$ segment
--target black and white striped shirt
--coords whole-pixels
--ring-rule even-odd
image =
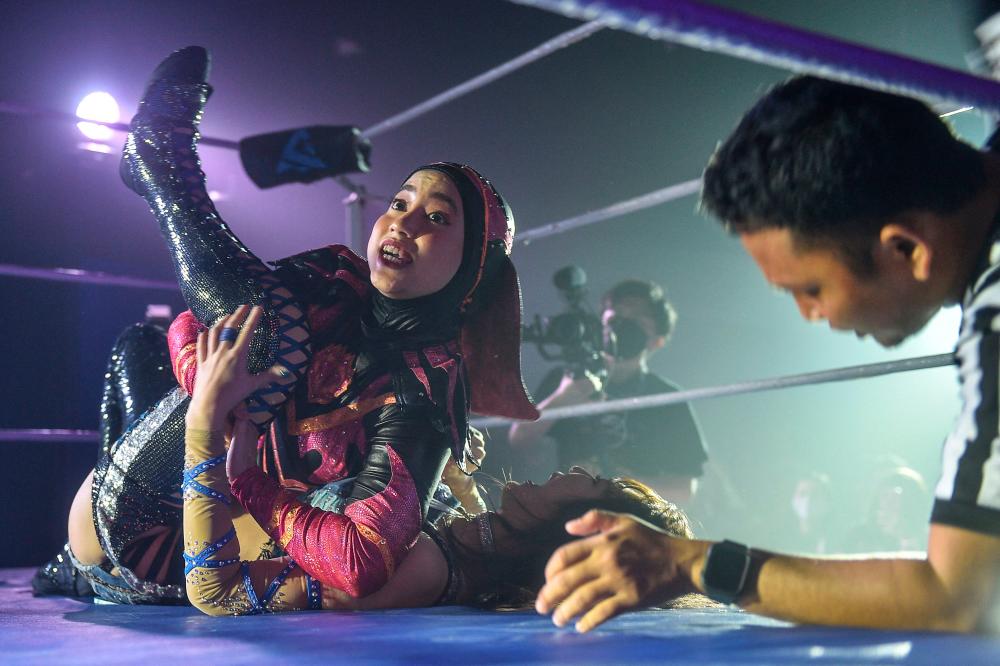
[[[931,522],[950,525],[993,535],[1000,535],[1000,374],[1000,229],[995,228],[962,303],[963,314],[956,355],[959,371],[962,408],[955,425],[944,444],[941,477],[936,488]]]

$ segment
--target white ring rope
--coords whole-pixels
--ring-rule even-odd
[[[109,274],[103,272],[64,268],[40,268],[28,267],[10,264],[0,264],[0,275],[13,277],[62,282],[69,282],[110,286],[170,290],[176,292],[179,288],[176,282],[149,279]]]
[[[699,192],[701,188],[701,178],[672,185],[631,199],[616,203],[604,208],[586,213],[578,216],[547,224],[516,234],[515,242],[527,244],[535,240],[624,215],[688,196]]]
[[[593,403],[553,409],[543,411],[539,420],[543,421],[600,414],[613,411],[617,412],[776,389],[866,378],[916,370],[954,365],[954,354],[942,354],[847,367],[800,374],[664,393],[654,395]],[[53,429],[0,429],[0,441],[20,441],[96,442],[99,437],[98,431]],[[512,421],[502,418],[481,418],[471,420],[471,425],[480,428],[509,425]]]
[[[10,115],[69,122],[78,123],[85,119],[75,114],[66,112],[28,106],[0,101],[0,115]],[[231,140],[200,136],[199,145],[206,145],[239,151],[239,142]],[[119,132],[126,133],[130,130],[129,123],[113,122],[86,119],[87,123],[103,126]]]
[[[0,429],[0,442],[37,442],[41,441],[60,442],[78,442],[82,443],[97,442],[100,436],[98,431],[65,429]]]
[[[407,110],[380,122],[362,132],[362,137],[371,138],[409,122],[422,115],[519,69],[554,52],[577,42],[606,27],[603,21],[598,20],[587,23],[575,29],[557,36],[529,51],[509,61],[439,94]]]
[[[591,21],[604,20],[609,28],[623,29],[647,38],[669,42],[790,70],[892,91],[958,107],[972,105],[983,111],[1000,114],[1000,83],[978,76],[766,20],[740,12],[687,0],[621,0],[617,1],[545,0],[510,0],[517,4],[536,7],[569,17]]]
[[[737,383],[670,392],[652,395],[557,408],[543,411],[539,421],[544,421],[601,414],[609,412],[621,412],[706,399],[792,387],[859,379],[921,369],[940,367],[954,364],[954,354],[947,353],[937,355],[890,361]],[[508,425],[513,422],[508,419],[492,417],[472,420],[471,424],[478,428]]]

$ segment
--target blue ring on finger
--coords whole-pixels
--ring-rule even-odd
[[[232,342],[236,340],[239,333],[239,329],[232,327],[225,327],[220,330],[219,336],[219,342]]]

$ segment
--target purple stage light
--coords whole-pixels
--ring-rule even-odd
[[[78,143],[78,147],[83,150],[99,154],[99,155],[110,154],[112,151],[112,147],[106,144],[92,141],[87,141]],[[104,126],[94,125],[104,130]],[[81,125],[89,123],[78,123]]]
[[[108,92],[92,92],[84,97],[76,109],[76,115],[80,118],[101,123],[117,123],[120,117],[120,109],[115,99]],[[77,127],[86,137],[94,141],[106,141],[112,138],[113,132],[109,127],[93,122],[78,122]]]

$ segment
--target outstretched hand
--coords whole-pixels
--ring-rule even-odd
[[[251,374],[247,368],[247,360],[252,336],[262,317],[262,308],[243,305],[232,314],[221,319],[209,329],[198,334],[196,346],[198,372],[192,394],[192,401],[187,414],[187,426],[195,428],[209,430],[221,430],[225,428],[228,417],[254,391],[283,377],[287,370],[280,365],[276,365],[259,374]]]
[[[596,510],[591,510],[582,517],[568,522],[566,528],[569,533],[583,538],[564,545],[553,554],[545,569],[546,583],[537,596],[536,609],[541,615],[553,612],[553,622],[558,626],[563,626],[577,617],[576,630],[585,632],[615,616],[627,611],[661,603],[694,590],[687,576],[679,567],[674,546],[685,543],[632,516]]]

